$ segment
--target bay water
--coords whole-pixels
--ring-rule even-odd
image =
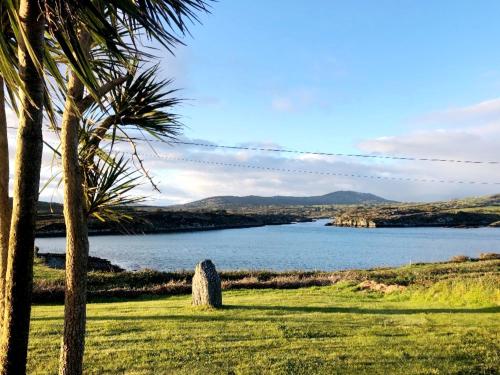
[[[362,228],[328,227],[324,225],[329,220],[319,220],[315,222],[252,228],[161,234],[97,236],[90,237],[90,255],[104,258],[128,270],[147,268],[165,271],[193,269],[196,263],[204,259],[212,259],[219,270],[333,270],[403,265],[418,262],[445,261],[456,255],[478,256],[480,252],[500,252],[500,228]],[[40,238],[35,241],[41,252],[64,252],[65,238]]]

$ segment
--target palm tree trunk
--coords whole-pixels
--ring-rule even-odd
[[[84,92],[84,85],[74,73],[70,73],[67,96],[63,117],[61,135],[64,190],[64,214],[66,226],[66,281],[64,329],[60,355],[59,374],[63,375],[77,375],[82,374],[82,368],[84,349],[86,313],[87,263],[89,250],[87,220],[87,212],[85,206],[82,182],[82,172],[78,157],[79,125],[81,115],[75,104],[82,100]],[[88,49],[89,43],[89,34],[83,31],[79,37],[83,48]]]
[[[4,309],[5,283],[7,266],[8,248],[11,214],[11,209],[9,199],[9,157],[8,148],[7,125],[5,106],[4,81],[2,77],[0,77],[0,327]]]
[[[20,112],[16,152],[12,215],[10,235],[5,294],[5,308],[1,341],[0,362],[0,375],[21,375],[26,373],[26,365],[29,330],[33,276],[33,264],[35,221],[39,191],[40,173],[43,145],[42,132],[44,84],[35,62],[42,63],[44,43],[44,18],[41,10],[44,6],[44,0],[20,0],[19,7],[20,28],[26,36],[26,41],[21,38],[18,42],[19,73],[24,87],[20,89],[20,97],[19,102]],[[30,44],[33,55],[29,55],[26,43]]]

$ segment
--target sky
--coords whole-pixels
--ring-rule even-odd
[[[366,154],[483,161],[500,161],[500,24],[500,2],[496,1],[324,0],[221,0],[211,4],[211,14],[200,15],[201,23],[190,26],[191,35],[183,38],[185,45],[177,48],[174,56],[161,49],[157,49],[162,77],[175,79],[173,85],[186,100],[176,110],[185,126],[182,140],[235,146],[244,145],[335,153]],[[147,183],[139,188],[138,194],[148,196],[150,204],[177,204],[216,195],[319,195],[338,190],[363,191],[402,201],[429,201],[499,193],[500,164],[421,162],[216,149],[192,146],[154,144],[155,151],[144,145],[145,163],[161,190],[155,193]],[[193,162],[186,160],[369,176],[376,178],[363,178],[264,170]],[[415,182],[392,180],[386,178],[431,179],[480,182],[484,184]],[[60,200],[60,192],[53,188],[42,191],[41,199]],[[46,181],[55,169],[49,165],[50,156],[47,152],[41,180]]]

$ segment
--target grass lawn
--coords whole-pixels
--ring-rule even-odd
[[[500,293],[497,275],[447,279],[425,286],[411,286],[404,291],[387,294],[359,290],[353,282],[340,282],[332,286],[314,287],[291,290],[224,290],[223,300],[225,308],[217,310],[191,308],[189,296],[162,297],[132,301],[93,303],[88,306],[88,331],[85,361],[85,374],[365,374],[500,374]],[[29,359],[29,374],[56,374],[60,338],[62,330],[62,306],[38,305],[33,307]]]

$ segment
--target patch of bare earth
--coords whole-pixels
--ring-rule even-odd
[[[366,280],[358,285],[359,289],[366,290],[375,291],[383,293],[391,293],[404,291],[406,288],[405,286],[393,284],[388,285],[371,280]]]

